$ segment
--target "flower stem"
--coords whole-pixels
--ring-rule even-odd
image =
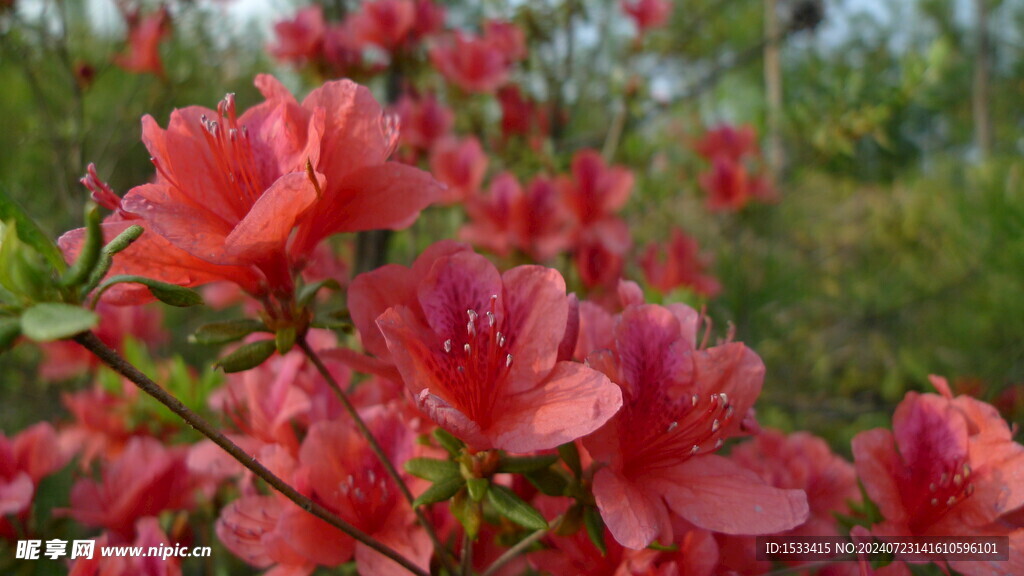
[[[116,372],[129,379],[142,390],[160,402],[195,429],[211,440],[266,483],[303,509],[392,560],[418,576],[431,576],[426,572],[396,551],[376,540],[301,493],[278,477],[200,416],[152,380],[100,340],[94,333],[87,331],[74,337],[75,341],[95,355]]]
[[[482,576],[493,576],[502,567],[519,555],[525,551],[531,546],[545,536],[558,528],[562,521],[563,516],[559,516],[550,523],[548,528],[539,530],[528,536],[507,550],[488,567]]]
[[[450,574],[458,574],[457,569],[447,553],[446,547],[442,544],[433,527],[420,508],[413,506],[414,497],[399,473],[355,408],[344,391],[316,353],[303,335],[296,343],[315,366],[320,374],[330,385],[372,450],[384,467],[389,476],[397,485],[403,496],[413,509],[419,523],[427,533],[441,561]]]

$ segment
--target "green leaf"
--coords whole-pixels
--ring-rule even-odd
[[[69,304],[59,303],[39,303],[28,308],[21,314],[21,332],[30,339],[39,342],[45,342],[67,338],[91,329],[99,323],[99,317],[95,312]]]
[[[548,455],[517,457],[513,457],[502,455],[499,460],[498,468],[498,472],[509,473],[523,473],[532,472],[548,468],[560,459],[558,455],[552,454]]]
[[[483,517],[481,507],[479,503],[472,500],[468,495],[466,491],[461,491],[453,498],[449,508],[450,512],[457,518],[464,528],[468,536],[474,541],[479,533]]]
[[[462,451],[465,446],[463,442],[442,428],[436,428],[433,432],[433,436],[446,451],[452,456],[458,456]]]
[[[56,272],[62,272],[67,268],[62,253],[53,241],[36,224],[21,207],[11,200],[4,191],[0,188],[0,221],[7,223],[12,223],[16,225],[17,235],[20,240],[33,248],[46,259]]]
[[[415,507],[432,504],[447,500],[456,494],[465,484],[465,480],[460,476],[452,478],[435,483],[414,500],[413,505]]]
[[[272,356],[276,350],[276,346],[274,340],[259,340],[241,346],[230,354],[216,362],[214,366],[222,368],[224,372],[228,373],[241,372],[256,367]]]
[[[92,292],[107,274],[112,264],[114,255],[126,249],[140,237],[144,231],[143,227],[135,224],[127,228],[110,241],[101,251],[99,258],[88,279],[81,289],[81,294],[85,296]]]
[[[540,513],[509,489],[498,484],[492,484],[487,492],[487,500],[495,509],[498,513],[519,525],[532,530],[539,530],[548,528],[548,523]]]
[[[411,458],[405,462],[404,467],[407,472],[417,477],[434,482],[439,482],[451,479],[459,476],[459,467],[456,462],[449,460],[441,460],[429,458]]]
[[[275,334],[275,345],[279,354],[283,355],[289,352],[295,344],[297,335],[296,330],[294,326],[286,326],[279,329]]]
[[[146,286],[154,297],[166,304],[178,307],[187,307],[204,304],[202,297],[195,291],[185,287],[167,283],[136,275],[116,275],[106,280],[98,289],[95,299],[98,300],[102,293],[114,285],[120,283],[137,283]]]
[[[297,293],[297,301],[300,306],[305,307],[316,295],[322,288],[328,288],[336,291],[341,289],[340,285],[336,280],[328,278],[311,284],[304,285]]]
[[[103,235],[101,227],[101,216],[97,206],[91,202],[87,205],[85,214],[86,230],[85,237],[78,258],[70,268],[62,275],[59,284],[63,287],[70,287],[79,285],[87,282],[99,261],[103,247]]]
[[[219,345],[235,341],[255,332],[266,332],[270,330],[259,320],[245,318],[205,324],[197,328],[194,334],[189,337],[190,342],[203,345]]]
[[[593,506],[586,506],[584,510],[584,523],[588,536],[597,549],[598,548],[603,556],[607,554],[607,549],[604,537],[605,525],[598,509]]]
[[[490,482],[485,478],[472,478],[467,480],[467,489],[470,497],[474,502],[478,502],[482,501],[488,490]]]
[[[0,240],[0,284],[6,288],[9,294],[16,297],[16,301],[11,301],[10,304],[26,304],[33,301],[44,301],[54,299],[53,280],[52,271],[43,258],[36,250],[20,239],[16,224],[12,222],[1,226],[2,236]]]
[[[575,442],[569,442],[558,447],[558,452],[562,459],[573,473],[576,478],[580,478],[582,475],[582,467],[579,452]]]
[[[0,318],[0,353],[7,351],[14,346],[16,340],[21,334],[21,328],[20,319],[15,317]]]
[[[551,496],[564,496],[569,484],[565,477],[550,468],[548,468],[526,473],[523,476],[540,491],[545,494]]]

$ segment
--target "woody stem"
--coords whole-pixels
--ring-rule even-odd
[[[91,330],[75,336],[74,340],[96,356],[105,364],[132,382],[143,391],[153,397],[190,425],[219,446],[236,460],[280,493],[303,509],[392,560],[418,576],[431,576],[427,572],[393,549],[376,540],[301,493],[273,473],[199,415],[193,411],[105,344]]]
[[[457,569],[447,553],[446,547],[442,544],[433,527],[421,509],[413,505],[414,497],[392,462],[358,413],[345,392],[310,345],[304,336],[298,339],[296,343],[315,366],[320,374],[332,388],[346,411],[355,423],[360,433],[367,441],[372,450],[413,510],[419,523],[425,530],[432,542],[434,548],[441,561],[450,574],[458,574]]]

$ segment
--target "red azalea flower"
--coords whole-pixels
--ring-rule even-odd
[[[143,555],[139,556],[106,556],[95,552],[92,558],[79,558],[73,561],[68,576],[181,576],[180,559],[173,557],[163,558],[158,555],[154,556]],[[136,535],[131,545],[147,551],[151,548],[168,547],[173,550],[174,546],[161,528],[158,518],[150,517],[139,518],[135,525]],[[100,551],[106,546],[124,542],[113,538],[109,534],[105,533],[96,540],[95,549]]]
[[[1024,447],[1013,441],[1010,429],[993,406],[967,396],[953,397],[944,378],[931,377],[940,395],[909,392],[893,414],[893,431],[878,429],[863,432],[854,437],[852,444],[857,473],[868,495],[881,511],[884,521],[870,528],[872,534],[884,536],[949,535],[1007,535],[1012,539],[1009,563],[951,561],[949,566],[968,576],[1024,572],[1024,557],[1019,544],[1024,543],[1024,531],[1002,520],[1024,507],[1024,485],[1018,480],[1024,477]]]
[[[713,297],[720,292],[721,286],[715,278],[704,273],[709,262],[700,255],[697,241],[676,227],[672,232],[670,241],[663,249],[652,242],[648,245],[641,259],[641,263],[647,282],[664,294],[678,287],[683,286],[707,297]],[[661,259],[659,252],[665,254]]]
[[[416,20],[416,7],[412,0],[373,0],[361,4],[359,10],[347,17],[346,24],[360,43],[375,45],[385,50],[392,51],[402,44],[413,30]]]
[[[77,481],[71,492],[71,508],[61,512],[86,525],[106,527],[120,541],[131,541],[136,521],[145,516],[154,516],[165,510],[180,510],[190,506],[193,486],[185,462],[186,450],[176,448],[166,449],[158,440],[147,437],[135,437],[129,441],[123,453],[113,461],[105,463],[101,482],[85,479]]]
[[[485,176],[488,160],[479,141],[473,135],[460,140],[453,137],[442,138],[432,148],[430,160],[431,170],[437,179],[448,186],[440,202],[447,204],[466,201],[478,192]]]
[[[632,18],[641,36],[649,30],[663,26],[668,20],[671,14],[673,6],[671,0],[621,0],[620,5],[623,11]]]
[[[118,213],[105,224],[111,234],[137,222],[149,230],[140,241],[114,259],[116,273],[135,273],[178,284],[194,286],[220,279],[232,280],[254,296],[290,296],[293,272],[303,267],[321,239],[337,232],[406,227],[435,198],[440,186],[425,172],[387,160],[397,142],[396,127],[366,89],[346,80],[330,82],[312,92],[300,105],[275,78],[261,74],[255,81],[267,100],[238,117],[230,94],[215,111],[194,107],[174,111],[166,131],[148,116],[143,120],[143,138],[159,171],[156,182],[134,188],[118,206]],[[62,247],[73,257],[82,239],[81,229],[62,237]],[[310,173],[307,165],[323,173]]]
[[[715,157],[710,171],[702,174],[699,178],[700,184],[707,194],[706,207],[712,211],[736,211],[744,208],[751,198],[751,188],[746,168],[741,164],[723,155]]]
[[[586,287],[590,288],[614,286],[622,276],[625,263],[625,256],[631,245],[631,240],[626,222],[617,218],[607,218],[593,224],[579,233],[574,250],[574,261],[581,280]]]
[[[484,257],[468,252],[456,252],[436,259],[416,290],[415,305],[393,307],[376,319],[393,360],[421,409],[437,423],[478,450],[497,448],[517,453],[553,448],[595,430],[616,412],[621,400],[618,390],[601,374],[575,362],[559,361],[560,343],[566,336],[570,304],[559,272],[538,266],[521,266],[500,274]]]
[[[128,49],[126,53],[118,56],[113,60],[115,64],[125,70],[136,73],[152,73],[163,78],[164,72],[159,51],[160,42],[170,33],[170,18],[166,7],[162,6],[157,10],[141,19],[137,11],[124,14],[129,29],[128,36]]]
[[[56,432],[50,424],[44,422],[33,425],[9,439],[0,431],[0,537],[16,538],[16,533],[8,518],[27,519],[36,488],[42,479],[63,467],[69,460],[70,454],[59,446]]]
[[[483,36],[484,40],[489,42],[501,52],[510,64],[523,59],[527,54],[527,49],[524,32],[514,23],[501,20],[488,20],[484,23]]]
[[[701,139],[694,144],[695,151],[708,161],[712,161],[716,158],[722,156],[733,161],[738,162],[748,155],[759,155],[755,132],[752,126],[746,125],[738,128],[728,124],[722,124],[705,132]]]
[[[508,255],[514,245],[512,229],[515,224],[514,213],[522,202],[523,194],[521,186],[514,175],[504,171],[492,180],[486,195],[475,195],[467,200],[465,206],[470,222],[464,225],[459,232],[460,239],[504,257]]]
[[[314,4],[298,11],[292,20],[283,20],[274,24],[274,31],[278,42],[268,47],[269,53],[280,61],[301,64],[316,60],[322,53],[326,28],[321,5]]]
[[[435,143],[450,132],[454,119],[454,113],[433,95],[418,97],[405,93],[399,99],[393,108],[400,119],[401,123],[400,143],[417,151],[429,150]]]
[[[578,223],[583,228],[613,215],[625,205],[631,193],[634,180],[632,173],[626,168],[618,166],[607,166],[599,153],[593,150],[584,150],[575,154],[572,161],[572,179],[562,181],[562,189],[564,200]]]
[[[602,516],[615,539],[628,548],[641,549],[657,539],[669,542],[673,533],[669,510],[702,529],[731,534],[765,534],[793,528],[806,520],[809,510],[804,492],[774,488],[727,458],[712,454],[725,440],[739,432],[741,417],[747,413],[760,391],[765,367],[756,354],[739,342],[702,350],[693,350],[689,330],[670,309],[646,304],[625,309],[615,329],[615,350],[591,353],[587,362],[610,376],[623,390],[623,409],[605,426],[583,440],[594,461],[604,465],[594,477],[593,492]]]
[[[467,92],[478,93],[492,93],[507,81],[510,64],[508,59],[499,46],[492,41],[459,32],[440,40],[430,51],[430,59],[447,81]]]

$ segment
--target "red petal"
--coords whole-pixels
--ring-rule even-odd
[[[639,550],[651,544],[655,539],[660,537],[667,542],[671,538],[672,530],[667,508],[659,496],[615,474],[606,468],[598,471],[594,478],[593,489],[595,500],[605,524],[618,542],[626,547]]]

